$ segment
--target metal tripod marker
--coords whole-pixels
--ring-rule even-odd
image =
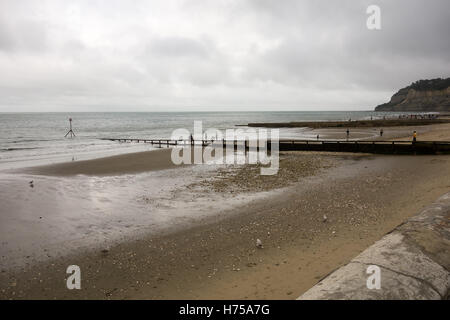
[[[70,134],[70,138],[76,137],[75,136],[75,135],[72,129],[72,118],[69,118],[70,128],[70,129],[66,134],[64,137],[68,137],[66,136]]]

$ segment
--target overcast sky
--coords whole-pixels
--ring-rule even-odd
[[[123,0],[45,1],[0,0],[0,111],[143,111],[222,110],[370,110],[378,104],[386,102],[395,91],[418,79],[450,76],[450,1],[446,0],[331,0],[325,1],[277,0],[169,0],[127,1]],[[371,3],[381,7],[381,30],[368,30],[366,9]]]

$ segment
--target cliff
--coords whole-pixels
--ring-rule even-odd
[[[439,78],[438,79],[424,80],[420,80],[413,83],[411,85],[401,89],[391,97],[391,100],[387,103],[382,104],[376,107],[374,111],[410,111],[429,112],[433,111],[448,112],[450,111],[450,78],[443,79]]]

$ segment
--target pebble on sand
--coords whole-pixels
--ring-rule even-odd
[[[256,247],[259,248],[263,248],[262,241],[259,239],[257,239],[256,242]]]

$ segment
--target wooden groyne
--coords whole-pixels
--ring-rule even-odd
[[[105,138],[101,140],[107,140],[119,142],[127,142],[144,143],[148,143],[156,145],[164,146],[164,145],[168,146],[185,145],[193,144],[197,145],[201,145],[205,146],[210,144],[214,141],[210,140],[184,140],[162,139],[148,139],[128,138]]]
[[[302,140],[292,141],[280,141],[280,150],[286,151],[290,150],[315,151],[347,152],[362,153],[387,154],[450,154],[450,141],[419,141],[414,143],[410,141],[328,141],[324,140],[320,141]]]
[[[384,154],[450,154],[450,141],[419,141],[415,142],[409,141],[365,141],[319,140],[288,140],[284,139],[279,141],[279,151],[318,151],[341,152]],[[159,147],[180,146],[194,145],[197,146],[205,146],[212,145],[214,146],[223,145],[224,147],[232,145],[236,149],[241,148],[249,151],[249,141],[225,140],[193,140],[148,139],[112,138],[105,139],[106,140],[121,142],[150,143]],[[271,140],[267,141],[267,148],[271,150]]]

